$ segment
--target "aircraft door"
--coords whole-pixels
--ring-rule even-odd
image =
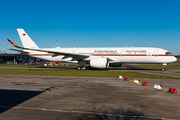
[[[120,52],[120,56],[123,57],[124,55],[124,50],[121,50]]]
[[[154,52],[154,56],[157,57],[158,57],[158,50],[155,50]]]
[[[151,52],[147,52],[146,55],[146,60],[145,58],[146,62],[150,62],[152,58],[152,53]]]
[[[148,56],[152,56],[152,53],[151,52],[147,52],[146,56],[147,55]]]
[[[76,53],[76,50],[73,50],[72,53]]]
[[[43,56],[43,52],[40,52],[40,56]]]

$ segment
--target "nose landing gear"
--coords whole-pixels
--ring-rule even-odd
[[[161,71],[165,71],[165,66],[167,66],[167,64],[165,63],[163,63],[163,67],[162,67]]]

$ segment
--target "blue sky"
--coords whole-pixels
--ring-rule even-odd
[[[174,0],[172,1],[168,0],[99,0],[0,0],[0,51],[3,52],[3,41],[5,38],[5,44],[6,48],[13,48],[6,39],[8,38],[20,46],[21,44],[16,28],[23,28],[27,33],[35,42],[40,48],[56,47],[56,40],[58,40],[58,47],[65,47],[65,43],[69,47],[122,47],[126,46],[131,47],[157,47],[165,49],[176,55],[180,55],[180,6],[180,0]],[[11,51],[5,51],[11,54]]]

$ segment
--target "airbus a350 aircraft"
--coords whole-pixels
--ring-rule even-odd
[[[121,63],[162,63],[163,65],[162,69],[160,70],[165,70],[164,67],[168,63],[175,62],[177,59],[168,51],[160,48],[148,47],[114,47],[94,48],[58,48],[60,47],[54,48],[46,48],[42,49],[38,47],[23,29],[17,29],[19,35],[23,45],[23,47],[18,46],[8,39],[9,42],[15,47],[22,49],[24,49],[20,51],[30,53],[27,55],[34,57],[47,60],[49,61],[66,62],[73,63],[77,63],[81,66],[77,68],[80,69],[85,69],[87,68],[83,66],[86,64],[89,64],[89,67],[96,68],[107,68],[110,66],[118,67],[119,66],[123,64]],[[13,49],[9,49],[12,50],[18,51],[20,50]]]

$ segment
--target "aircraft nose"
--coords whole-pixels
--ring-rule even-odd
[[[177,58],[175,57],[173,57],[173,62],[177,61]]]

